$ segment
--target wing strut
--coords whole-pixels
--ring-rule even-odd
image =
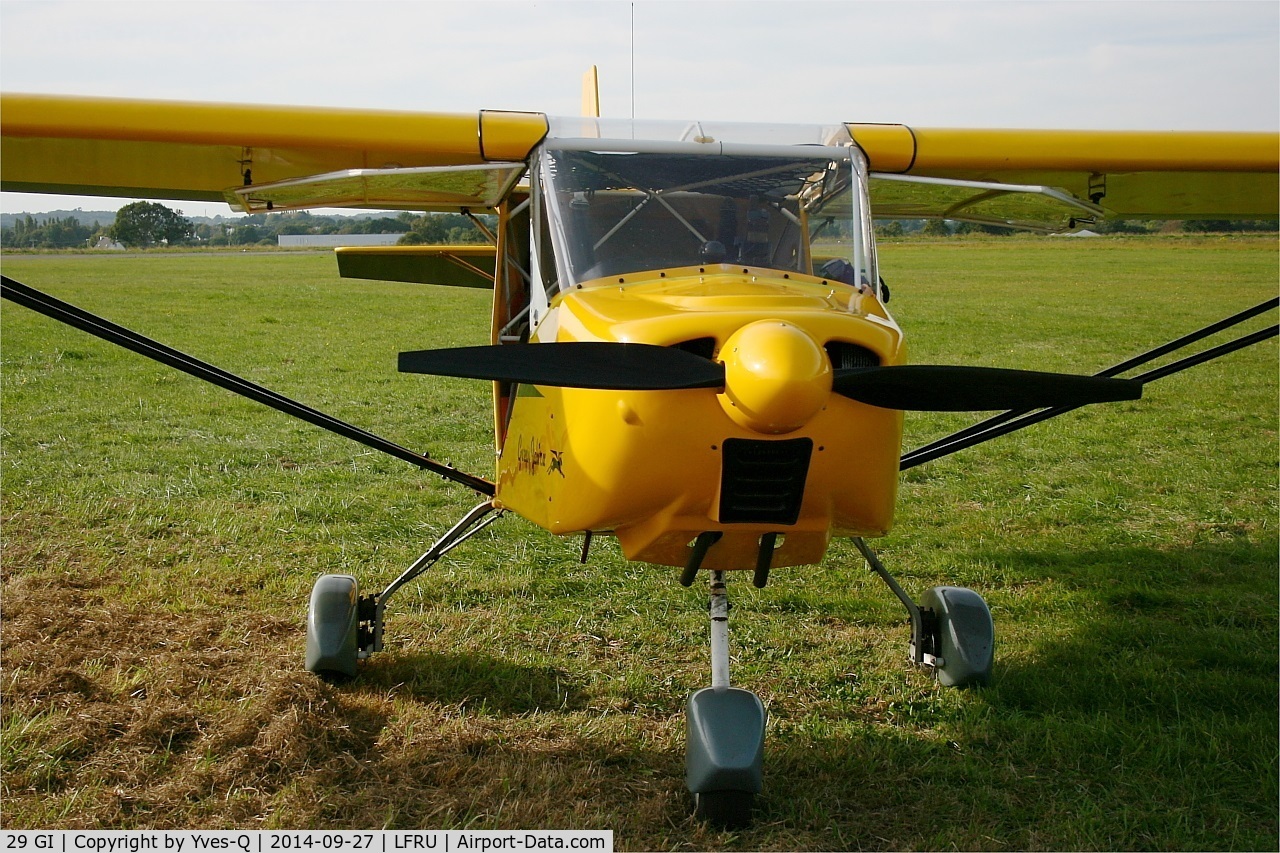
[[[326,414],[81,309],[5,276],[0,276],[0,296],[105,340],[228,390],[412,464],[470,488],[483,495],[494,496],[495,486],[489,481],[470,475]]]
[[[1062,405],[1037,411],[1028,409],[1004,412],[934,441],[903,455],[900,462],[900,470],[905,470],[1076,409],[1078,405]],[[1099,372],[1094,376],[1109,378],[1175,351],[1280,306],[1280,297],[1276,297]],[[1244,336],[1133,377],[1133,381],[1146,384],[1273,337],[1280,333],[1280,324]]]

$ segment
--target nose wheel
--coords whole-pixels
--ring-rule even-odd
[[[712,685],[691,695],[686,706],[687,745],[686,764],[686,786],[694,796],[696,817],[718,827],[739,828],[749,825],[756,795],[761,791],[764,735],[767,714],[760,699],[750,691],[729,686],[728,617],[729,605],[723,571],[714,571],[711,578],[709,608],[710,617]]]
[[[742,791],[710,791],[695,794],[695,818],[711,825],[727,829],[740,829],[750,825],[755,797],[753,793]]]
[[[438,540],[380,594],[360,597],[356,579],[349,575],[321,575],[313,587],[308,610],[305,669],[328,682],[344,682],[358,675],[358,662],[382,650],[385,608],[393,595],[403,586],[421,575],[444,555],[500,517],[492,501],[485,501],[475,507]]]

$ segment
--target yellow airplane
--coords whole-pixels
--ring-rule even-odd
[[[5,278],[4,297],[442,475],[479,493],[481,502],[383,591],[362,597],[355,577],[329,574],[317,580],[309,606],[306,668],[326,678],[354,677],[360,660],[382,649],[385,608],[395,592],[504,511],[514,511],[556,535],[602,535],[614,535],[627,559],[681,568],[684,585],[709,572],[712,684],[688,699],[686,782],[704,819],[730,826],[746,823],[763,781],[764,706],[752,692],[729,685],[727,572],[746,569],[761,588],[774,568],[819,562],[833,536],[848,536],[907,608],[912,627],[910,656],[948,686],[984,685],[990,676],[995,641],[990,611],[976,592],[939,586],[913,601],[864,542],[891,529],[900,470],[1081,405],[1138,398],[1144,383],[1275,334],[1274,328],[1126,380],[1118,375],[1276,305],[1274,300],[1091,377],[946,365],[911,365],[877,262],[873,218],[941,218],[1053,232],[1075,231],[1106,218],[1276,219],[1280,141],[1275,133],[962,130],[851,123],[805,126],[548,117],[540,113],[443,114],[117,100],[9,94],[1,101],[3,190],[227,202],[248,213],[338,206],[496,214],[489,245],[338,249],[341,275],[493,289],[490,346],[401,353],[400,371],[491,380],[497,466],[492,479],[460,472]],[[902,411],[1004,411],[1002,415],[903,456]]]

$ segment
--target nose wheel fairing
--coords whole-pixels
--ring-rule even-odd
[[[767,714],[759,696],[745,689],[729,687],[719,690],[709,687],[691,694],[686,707],[686,788],[697,796],[710,795],[709,800],[728,799],[730,791],[737,796],[732,799],[744,800],[749,811],[752,798],[763,790],[763,760],[765,727]],[[703,815],[716,821],[716,815]]]
[[[349,679],[356,677],[359,643],[358,587],[356,579],[349,575],[322,575],[313,586],[307,617],[305,668],[329,680]]]
[[[938,681],[942,686],[957,687],[981,686],[989,683],[993,666],[994,648],[994,624],[989,608],[983,599],[974,591],[966,588],[949,586],[940,586],[929,589],[920,598],[920,608],[933,614],[936,654],[932,664]]]

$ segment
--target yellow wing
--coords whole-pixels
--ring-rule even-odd
[[[228,202],[248,211],[334,206],[439,210],[492,206],[518,179],[528,155],[547,133],[547,116],[537,112],[431,113],[146,101],[9,94],[0,99],[0,185],[4,190]],[[870,157],[873,213],[882,218],[938,217],[1063,231],[1100,218],[1252,219],[1275,218],[1280,207],[1280,137],[1272,133],[916,129],[901,125],[849,124],[849,132]]]
[[[491,206],[515,178],[529,152],[547,132],[543,114],[487,111],[464,114],[210,104],[7,94],[0,101],[0,166],[3,190],[229,202],[250,211],[314,206],[401,207],[420,210]]]
[[[959,220],[1034,225],[1014,221],[1031,215],[1034,209],[1056,210],[1057,215],[1046,213],[1039,224],[1049,230],[1068,228],[1094,216],[1117,218],[1205,219],[1275,219],[1280,211],[1280,136],[1274,133],[999,130],[912,128],[902,125],[848,124],[850,133],[867,154],[873,171],[872,206],[875,216],[889,218],[940,217]]]

